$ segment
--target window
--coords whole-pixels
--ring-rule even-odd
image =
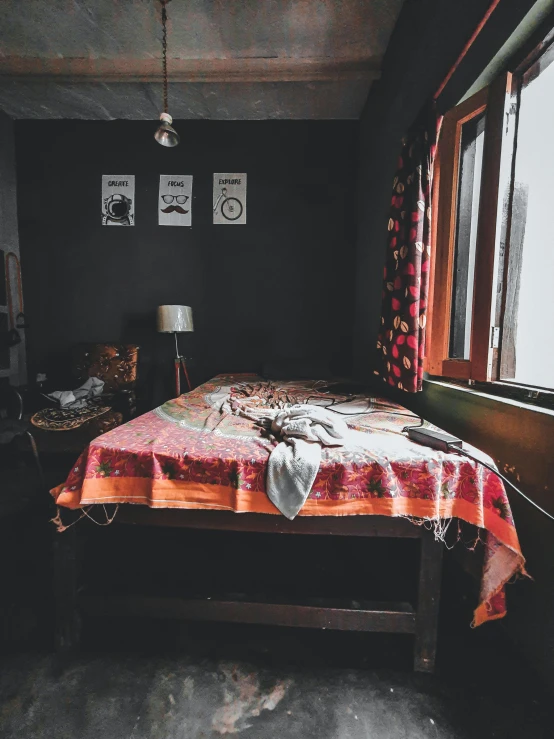
[[[461,129],[456,212],[456,227],[454,247],[452,298],[450,323],[451,327],[449,347],[449,357],[466,360],[470,358],[470,340],[473,309],[473,294],[477,229],[481,181],[485,115],[484,112],[464,123]]]
[[[426,369],[430,375],[494,384],[494,390],[514,394],[519,387],[526,395],[554,390],[554,332],[550,326],[554,319],[554,149],[550,142],[554,108],[554,46],[543,44],[538,52],[513,74],[508,73],[445,115],[439,142],[434,189],[435,220],[434,229],[435,256],[430,301],[430,323]]]
[[[537,387],[554,388],[554,352],[551,337],[554,333],[548,327],[554,315],[554,233],[552,217],[552,178],[554,171],[554,150],[551,144],[554,109],[554,46],[521,77],[511,195],[511,211],[505,302],[503,316],[500,379]]]

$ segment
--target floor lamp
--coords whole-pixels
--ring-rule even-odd
[[[194,330],[193,323],[192,310],[190,306],[174,305],[163,305],[158,307],[157,314],[157,328],[158,332],[167,333],[173,333],[175,337],[175,346],[176,352],[175,361],[175,384],[176,398],[181,394],[181,385],[180,370],[182,368],[189,391],[192,389],[184,357],[180,354],[178,344],[177,333],[190,332]]]

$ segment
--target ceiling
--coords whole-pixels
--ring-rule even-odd
[[[169,111],[177,119],[339,119],[358,118],[373,80],[378,77],[381,61],[403,0],[173,0],[169,3],[168,58],[170,80]],[[0,5],[0,108],[15,119],[151,119],[159,115],[161,104],[161,17],[159,0],[1,0]]]

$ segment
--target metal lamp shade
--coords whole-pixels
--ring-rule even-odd
[[[171,333],[192,332],[194,329],[192,311],[191,307],[179,305],[163,305],[158,307],[157,312],[157,328],[158,332]]]
[[[165,147],[174,147],[179,144],[180,138],[176,131],[168,124],[162,123],[155,133],[155,138],[158,143]]]
[[[172,119],[170,115],[166,113],[162,113],[159,118],[162,122],[154,134],[155,140],[163,146],[168,147],[173,147],[178,145],[180,141],[180,137],[171,125]]]

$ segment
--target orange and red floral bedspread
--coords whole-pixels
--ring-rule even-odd
[[[265,493],[266,462],[277,441],[267,437],[252,421],[231,412],[236,403],[254,406],[278,406],[284,402],[308,402],[326,405],[342,397],[320,392],[320,384],[310,381],[264,384],[259,377],[246,375],[221,375],[192,391],[95,439],[73,467],[66,482],[52,490],[58,505],[74,509],[93,504],[116,503],[144,504],[154,508],[201,508],[279,514]],[[384,515],[446,521],[456,516],[485,530],[485,560],[480,601],[474,616],[476,624],[505,615],[504,584],[519,572],[524,572],[524,563],[505,490],[497,476],[471,460],[433,450],[410,441],[401,430],[418,419],[401,406],[375,397],[363,404],[364,415],[346,415],[347,424],[372,435],[370,449],[323,447],[320,471],[300,515]],[[360,406],[344,404],[336,407],[345,414],[360,410]]]

